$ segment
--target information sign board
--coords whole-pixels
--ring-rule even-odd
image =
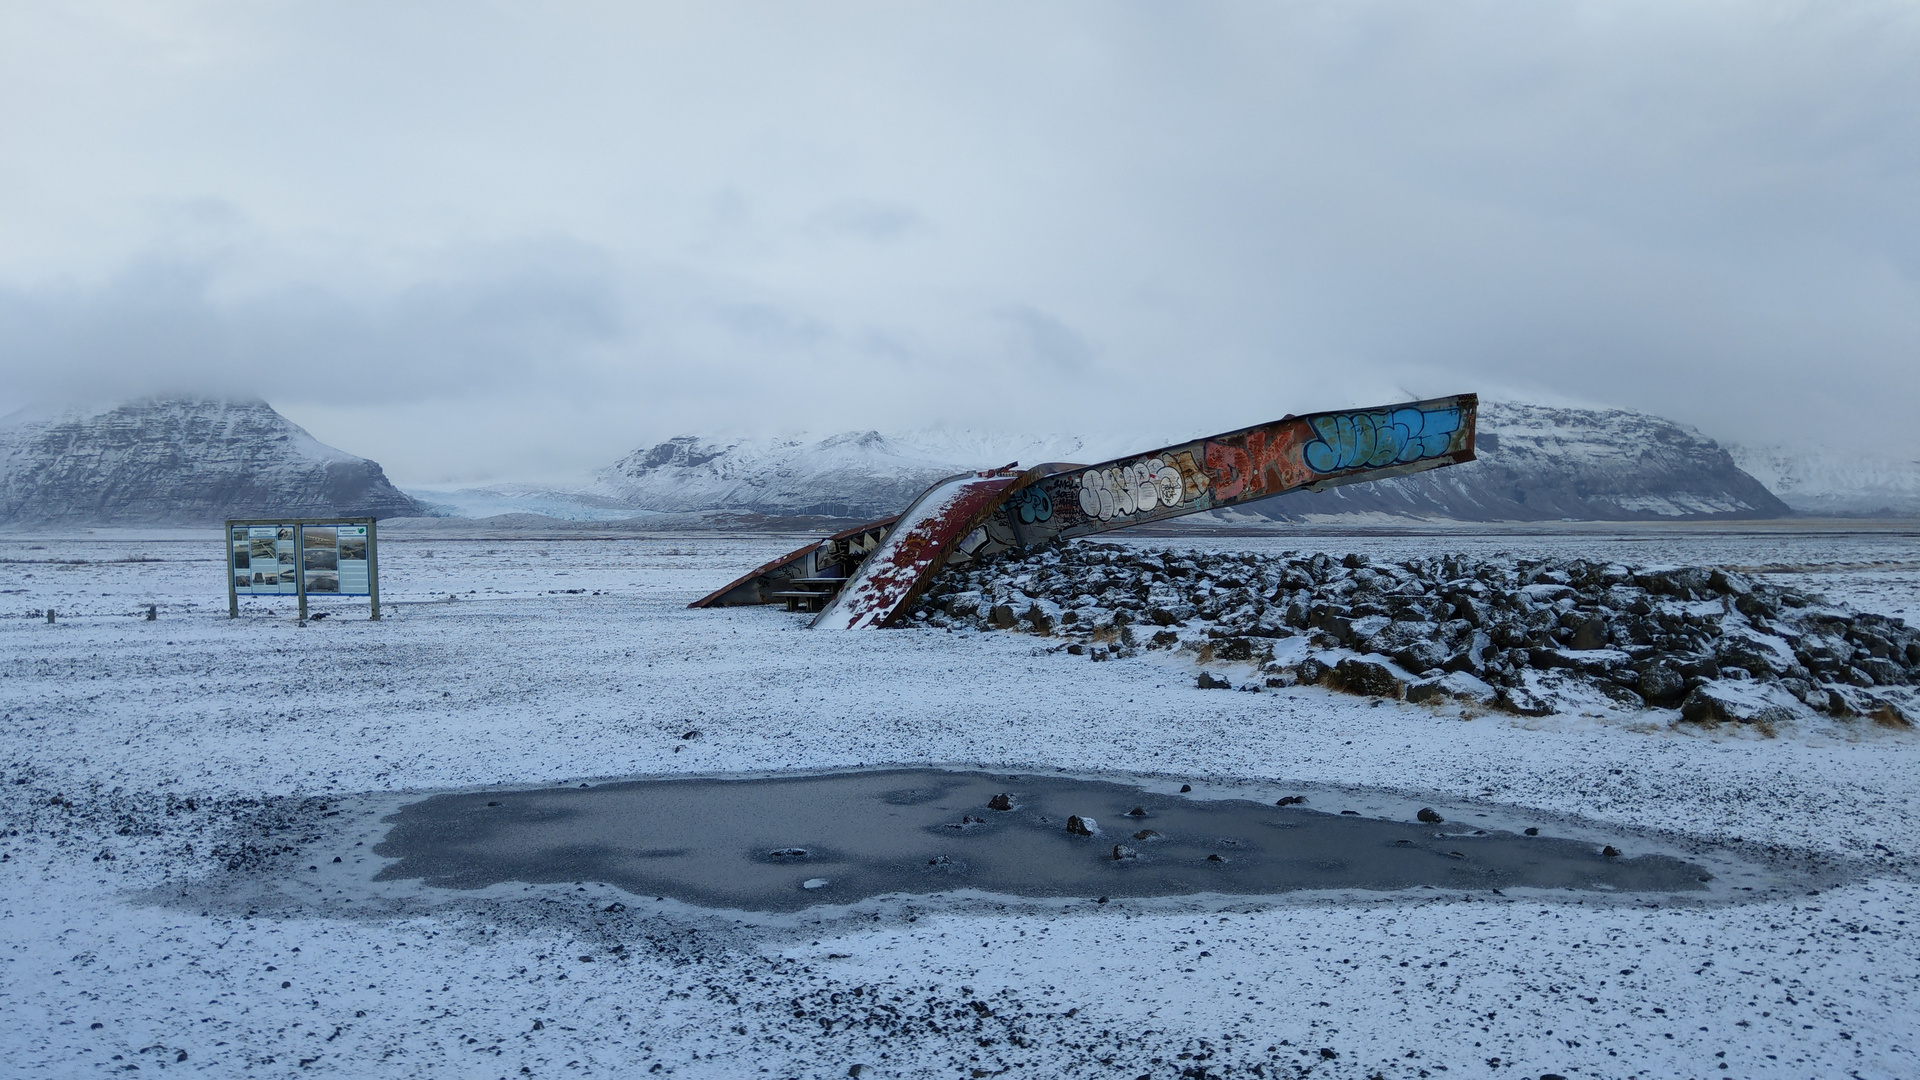
[[[308,596],[369,596],[373,602],[373,618],[379,618],[375,523],[373,519],[323,520],[231,521],[226,523],[231,615],[237,616],[240,596],[297,595],[303,619]]]

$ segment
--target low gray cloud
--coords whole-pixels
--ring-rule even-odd
[[[96,400],[181,391],[262,396],[272,401],[340,404],[406,402],[510,392],[539,380],[544,365],[559,362],[549,374],[563,377],[588,354],[623,336],[622,311],[608,273],[589,252],[516,246],[509,250],[466,252],[468,267],[389,288],[354,289],[308,280],[234,291],[233,272],[216,260],[149,256],[95,286],[61,285],[0,288],[0,378],[16,396]]]
[[[1290,412],[1468,390],[1650,409],[1741,441],[1920,445],[1910,425],[1920,397],[1920,8],[1893,2],[1714,4],[1482,2],[1224,3],[1197,8],[989,3],[934,9],[577,6],[542,13],[429,2],[400,9],[346,5],[302,12],[228,5],[75,21],[26,4],[0,11],[8,149],[0,183],[0,402],[180,389],[259,394],[313,419],[318,436],[378,456],[399,476],[591,468],[626,447],[680,431],[927,425],[1199,434]]]

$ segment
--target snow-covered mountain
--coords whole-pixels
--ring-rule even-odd
[[[1099,461],[1112,453],[1076,437],[1026,437],[974,431],[928,431],[889,436],[868,430],[827,436],[713,440],[684,435],[632,453],[600,473],[590,492],[650,510],[675,512],[723,510],[783,515],[872,518],[898,512],[936,480],[961,472],[1018,462],[1029,465],[1050,461]]]
[[[1587,410],[1505,402],[1482,402],[1474,462],[1417,475],[1344,487],[1321,493],[1297,492],[1255,505],[1254,512],[1270,518],[1298,520],[1363,512],[1469,521],[1648,520],[1773,518],[1790,514],[1790,507],[1735,463],[1726,450],[1697,431],[1657,416],[1628,410]]]
[[[55,410],[23,410],[0,420],[0,524],[57,524],[210,523],[231,517],[360,515],[391,516],[420,514],[420,506],[389,482],[378,464],[324,445],[262,401],[163,396],[113,405]]]
[[[1757,478],[1797,512],[1827,515],[1867,515],[1920,516],[1920,447],[1915,447],[1908,457],[1874,456],[1822,446],[1789,447],[1778,445],[1753,447],[1728,446],[1729,453],[1742,469]]]

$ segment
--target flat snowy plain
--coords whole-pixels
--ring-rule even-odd
[[[327,621],[296,627],[290,603],[251,600],[227,619],[218,532],[0,538],[0,1061],[13,1076],[180,1070],[226,1076],[736,1076],[1909,1077],[1920,1075],[1920,735],[1864,724],[1779,733],[1674,728],[1665,717],[1474,717],[1299,688],[1257,694],[1195,690],[1191,660],[1161,653],[1094,665],[1019,633],[815,632],[779,609],[686,610],[685,603],[793,544],[793,537],[489,538],[392,529],[382,538],[383,622],[342,600]],[[914,896],[782,917],[695,911],[588,882],[465,893],[372,881],[382,814],[414,793],[656,775],[747,773],[926,763],[1138,777],[1198,795],[1308,793],[1312,808],[1408,816],[1418,806],[1579,836],[1578,819],[1772,859],[1797,886],[1748,902],[1655,902],[1623,896],[1440,891],[1112,902]],[[1920,611],[1920,554],[1913,531],[1785,528],[1473,534],[1147,539],[1144,544],[1366,552],[1378,558],[1453,551],[1772,567],[1777,579],[1912,621]]]

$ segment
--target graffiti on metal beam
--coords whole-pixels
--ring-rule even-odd
[[[928,490],[902,515],[847,530],[768,564],[691,605],[697,607],[774,602],[819,613],[815,626],[856,628],[889,624],[944,566],[1014,547],[1032,549],[1063,540],[1234,506],[1299,490],[1323,490],[1472,461],[1478,397],[1467,394],[1374,408],[1325,412],[1283,419],[1095,465],[1045,464],[1020,472],[1010,467],[948,478]]]

